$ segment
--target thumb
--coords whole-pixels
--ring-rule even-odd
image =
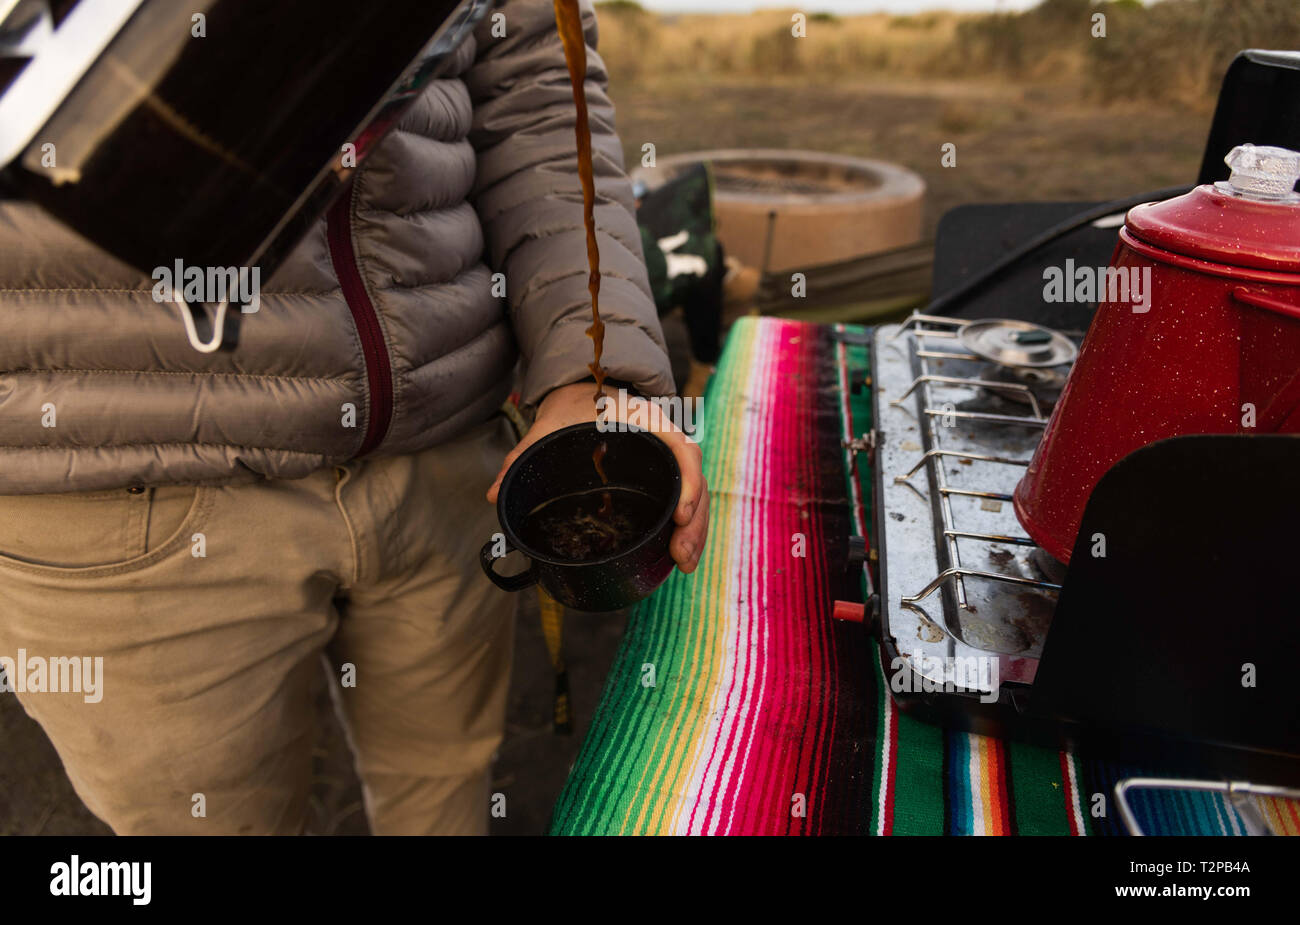
[[[539,439],[530,432],[506,455],[501,467],[492,484],[485,495],[489,503],[496,503],[502,480],[509,469],[526,448]]]

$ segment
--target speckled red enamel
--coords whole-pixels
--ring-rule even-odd
[[[1038,449],[1014,495],[1015,512],[1030,536],[1059,561],[1069,563],[1087,499],[1104,473],[1127,454],[1157,440],[1185,434],[1300,432],[1300,203],[1255,203],[1208,186],[1201,186],[1187,194],[1164,202],[1136,207],[1129,214],[1111,263],[1115,268],[1150,267],[1150,283],[1145,312],[1135,311],[1132,298],[1101,302]]]

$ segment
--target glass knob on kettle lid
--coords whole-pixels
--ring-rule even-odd
[[[1229,181],[1217,183],[1217,187],[1234,195],[1261,201],[1300,201],[1300,196],[1295,193],[1295,184],[1300,178],[1300,153],[1281,147],[1244,144],[1233,148],[1224,159],[1232,171]]]

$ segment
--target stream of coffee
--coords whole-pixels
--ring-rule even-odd
[[[589,366],[596,383],[594,401],[599,402],[606,373],[601,363],[605,327],[599,313],[599,294],[600,286],[599,253],[594,212],[595,190],[590,127],[585,94],[586,48],[578,0],[553,0],[558,32],[562,41],[576,109],[575,129],[577,145],[578,167],[583,196],[587,254],[589,270],[588,289],[591,297],[592,323],[585,332],[593,344],[593,361]],[[603,462],[607,447],[602,441],[593,452],[592,460],[603,485],[609,484]],[[603,517],[611,512],[611,496],[605,492],[600,513]]]

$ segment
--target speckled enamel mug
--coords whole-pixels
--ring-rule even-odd
[[[618,610],[650,595],[667,577],[674,566],[668,544],[674,528],[672,517],[680,496],[682,476],[669,446],[652,433],[637,428],[604,433],[593,422],[568,426],[547,435],[523,452],[502,478],[496,510],[504,538],[489,538],[480,551],[482,570],[498,587],[515,592],[538,584],[555,600],[575,610],[598,612]],[[606,488],[636,491],[651,498],[657,513],[626,546],[611,555],[585,560],[566,560],[523,539],[525,519],[549,502],[571,495]],[[515,549],[531,560],[527,570],[507,577],[496,572],[496,561]],[[602,484],[592,456],[602,441],[607,446],[602,463],[609,485]]]

